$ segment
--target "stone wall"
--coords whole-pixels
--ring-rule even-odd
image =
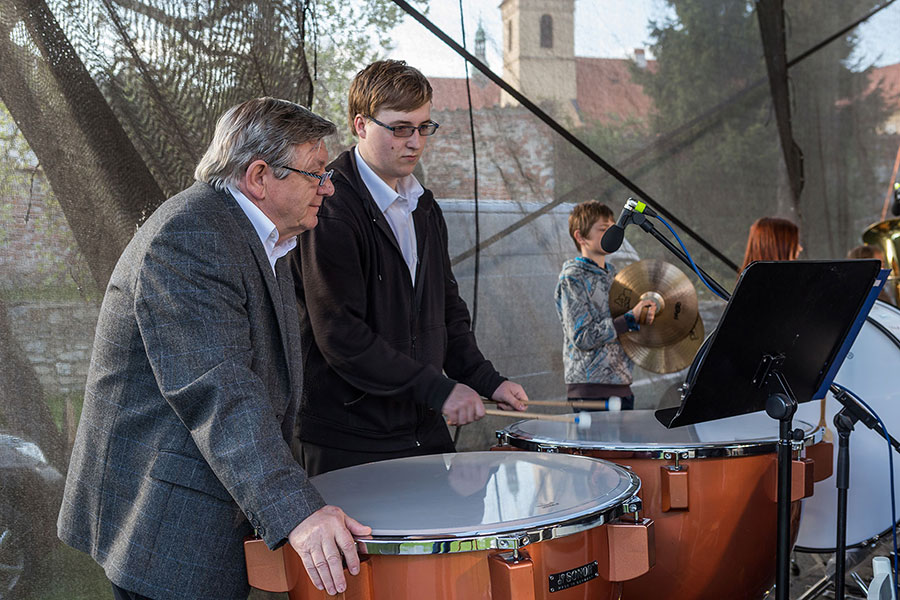
[[[75,302],[21,302],[7,304],[9,319],[14,335],[33,366],[47,395],[81,393],[85,383],[99,310],[98,305]]]

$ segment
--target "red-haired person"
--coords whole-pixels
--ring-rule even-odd
[[[799,240],[799,229],[794,223],[786,219],[775,217],[764,217],[759,219],[751,225],[741,271],[754,261],[789,261],[797,259],[803,249]]]

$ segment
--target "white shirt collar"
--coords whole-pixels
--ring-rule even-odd
[[[256,204],[251,201],[235,186],[228,184],[227,189],[235,199],[253,226],[264,248],[274,274],[275,270],[274,265],[277,260],[285,255],[297,245],[296,235],[277,244],[279,235],[275,225]]]
[[[354,149],[358,169],[363,182],[367,187],[380,210],[384,213],[393,202],[400,196],[407,200],[410,214],[416,209],[419,197],[424,193],[424,188],[412,174],[401,178],[398,182],[398,188],[396,192],[376,174],[361,156],[358,145]]]

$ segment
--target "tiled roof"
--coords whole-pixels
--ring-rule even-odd
[[[876,87],[881,89],[883,99],[891,105],[896,105],[900,104],[900,63],[872,69],[869,80],[870,84],[867,93],[873,91]]]
[[[642,87],[632,81],[630,68],[634,61],[627,59],[613,59],[576,57],[577,103],[580,114],[586,119],[608,121],[615,119],[642,118],[647,116],[652,106],[651,99],[643,93]],[[429,79],[433,89],[434,110],[439,111],[464,109],[468,107],[465,80],[461,78],[443,78],[435,77]],[[476,109],[498,106],[500,102],[500,88],[489,81],[473,77],[471,83],[472,105]],[[647,68],[656,71],[656,61],[647,61]]]
[[[428,77],[433,90],[433,109],[437,111],[468,109],[468,102],[466,88],[466,80],[462,78],[450,78]],[[473,109],[480,109],[499,105],[500,97],[500,87],[485,79],[479,81],[479,77],[473,77],[470,86]]]
[[[633,82],[631,75],[632,61],[628,59],[615,59],[576,57],[577,99],[579,111],[584,119],[607,121],[615,119],[624,120],[628,118],[642,118],[648,115],[652,107],[652,101],[643,91],[643,87]],[[654,72],[657,67],[656,61],[647,61],[647,68]]]

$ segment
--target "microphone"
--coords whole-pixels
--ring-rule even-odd
[[[891,211],[894,216],[900,216],[900,182],[895,182],[893,191],[894,199]]]
[[[624,240],[625,227],[634,221],[635,213],[654,217],[658,215],[644,203],[629,198],[626,202],[622,212],[616,224],[610,227],[604,234],[601,240],[601,246],[605,253],[612,253],[618,250],[621,246]]]
[[[604,252],[608,253],[612,253],[618,250],[622,245],[624,238],[625,228],[631,221],[633,217],[635,200],[629,197],[619,217],[618,221],[605,232],[601,240],[601,246]]]

